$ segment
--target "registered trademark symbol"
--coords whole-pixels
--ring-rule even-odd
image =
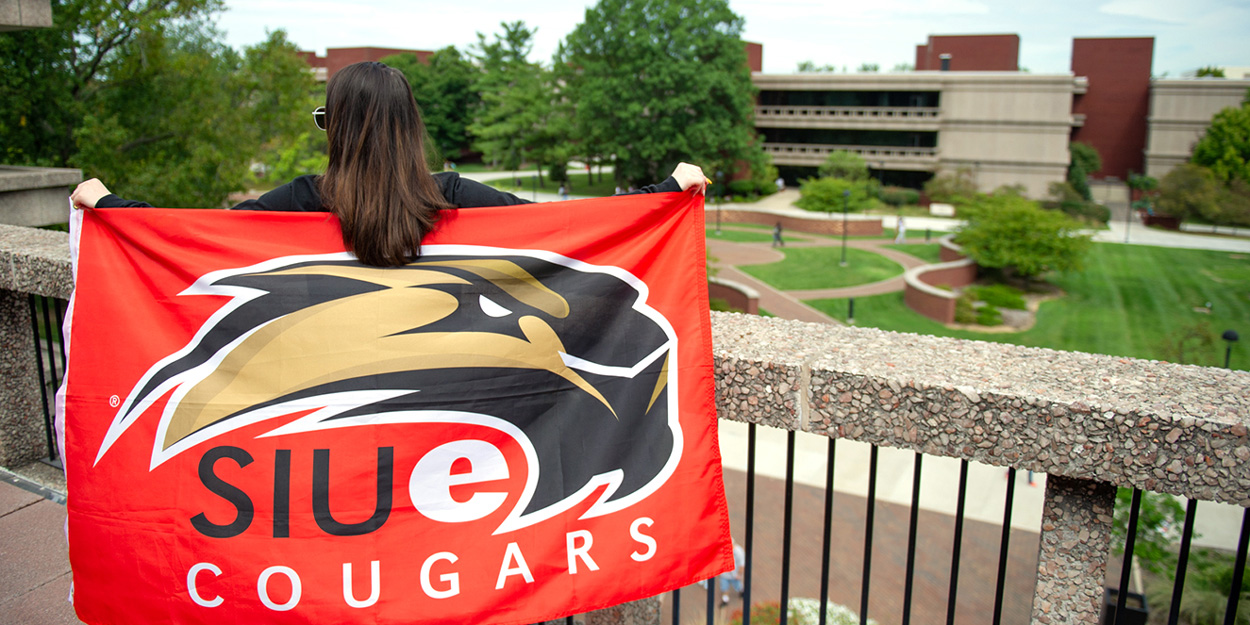
[[[109,399],[109,405],[114,408],[118,407],[120,403],[120,399],[118,395],[112,395]]]

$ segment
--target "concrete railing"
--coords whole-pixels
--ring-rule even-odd
[[[891,169],[930,171],[934,169],[938,162],[938,148],[930,147],[837,145],[833,144],[816,144],[767,142],[763,145],[765,151],[772,155],[776,164],[789,165],[806,165],[819,166],[833,151],[849,151],[862,157],[871,164],[884,166]]]
[[[1122,358],[798,322],[727,313],[712,313],[717,400],[720,418],[917,451],[927,454],[1047,473],[1032,623],[1097,623],[1101,605],[1116,485],[1250,507],[1250,373]],[[0,403],[0,464],[40,453],[25,424],[38,422],[34,378],[32,340],[24,294],[69,295],[69,268],[65,235],[0,226],[0,339],[6,347],[0,359],[3,399]],[[652,600],[639,604],[639,617],[606,617],[598,622],[659,622]]]

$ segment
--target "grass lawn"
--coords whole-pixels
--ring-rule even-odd
[[[573,195],[601,197],[613,195],[615,190],[615,182],[611,175],[605,175],[602,182],[598,182],[599,176],[597,172],[593,175],[594,183],[587,183],[588,173],[570,171],[569,176],[571,183],[569,192]],[[499,179],[486,183],[497,188],[513,193],[533,191],[536,180],[534,172],[527,173],[523,172],[520,177],[522,184],[522,189],[518,190],[512,179]],[[557,193],[560,184],[552,182],[544,171],[543,183],[537,187],[538,192]]]
[[[723,228],[720,234],[716,234],[714,226],[706,229],[706,238],[737,242],[771,242],[773,238],[771,231],[767,232],[744,231],[727,229]],[[783,241],[788,242],[793,242],[803,240],[783,235]]]
[[[785,248],[785,261],[760,265],[740,266],[739,269],[782,290],[838,288],[880,281],[903,274],[902,266],[875,253],[847,248],[848,267],[840,267],[841,247]]]
[[[941,262],[940,257],[940,245],[935,244],[890,244],[885,247],[899,251],[932,263],[936,263]]]
[[[986,334],[949,329],[905,308],[901,292],[856,299],[856,325],[899,331],[1131,357],[1175,361],[1178,355],[1165,346],[1186,330],[1205,327],[1211,344],[1199,345],[1197,340],[1188,341],[1184,363],[1222,367],[1226,343],[1218,338],[1225,329],[1234,329],[1244,336],[1250,333],[1250,255],[1232,253],[1096,243],[1091,249],[1085,272],[1055,277],[1051,280],[1068,294],[1063,298],[1042,303],[1036,325],[1026,332]],[[1234,345],[1231,363],[1235,369],[1250,370],[1250,346],[1245,339]],[[841,299],[806,302],[836,318],[845,319],[846,301]],[[1211,303],[1210,314],[1193,310]]]

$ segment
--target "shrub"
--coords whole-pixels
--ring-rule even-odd
[[[1025,310],[1026,306],[1023,296],[1023,292],[1013,287],[1003,284],[994,284],[985,286],[972,286],[965,289],[965,293],[969,293],[977,300],[996,307],[1020,310]]]
[[[920,197],[919,192],[913,189],[892,186],[888,186],[881,189],[879,199],[886,204],[895,207],[899,207],[907,205],[915,205],[919,203]]]
[[[999,309],[990,305],[986,305],[977,310],[976,323],[983,326],[997,326],[1002,324],[1002,317]]]
[[[736,196],[750,196],[757,195],[757,184],[752,180],[745,179],[741,180],[734,180],[728,183],[727,187],[730,194]]]
[[[866,161],[856,154],[843,150],[836,150],[831,152],[824,162],[819,166],[819,172],[821,177],[839,178],[854,181],[867,180],[869,171]]]
[[[836,178],[820,178],[803,180],[800,187],[801,199],[795,204],[808,211],[841,212],[844,206],[844,192],[850,191],[848,207],[851,212],[859,212],[875,207],[875,180],[864,184]]]
[[[1037,277],[1049,271],[1081,271],[1084,255],[1089,249],[1091,237],[1081,233],[1082,225],[1057,212],[1042,209],[1036,202],[1010,196],[984,197],[974,205],[966,207],[961,213],[968,221],[959,230],[955,241],[964,247],[964,252],[984,268],[999,269],[1027,280]]]
[[[956,299],[955,310],[955,317],[954,322],[962,324],[972,324],[977,322],[977,314],[974,306],[975,298],[970,294],[965,292]]]
[[[923,189],[931,201],[961,205],[970,203],[976,198],[978,190],[971,169],[962,166],[953,173],[939,175],[926,182]]]
[[[1197,549],[1190,554],[1179,613],[1183,622],[1196,624],[1223,623],[1235,568],[1235,556],[1206,549]],[[1153,611],[1163,615],[1170,611],[1175,574],[1165,569],[1162,575],[1147,587],[1147,599]],[[1234,622],[1240,625],[1250,622],[1250,575],[1243,573],[1239,604]]]

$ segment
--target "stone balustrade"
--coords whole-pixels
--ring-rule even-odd
[[[1096,623],[1099,615],[1116,485],[1250,507],[1250,373],[1123,358],[763,318],[743,314],[712,313],[716,389],[720,418],[867,442],[941,456],[1048,473],[1032,623]],[[66,298],[70,290],[70,272],[65,234],[0,226],[0,372],[5,400],[0,404],[0,465],[32,454],[28,423],[39,423],[33,365],[34,360],[26,293]],[[659,617],[653,608],[645,608],[646,621]]]

